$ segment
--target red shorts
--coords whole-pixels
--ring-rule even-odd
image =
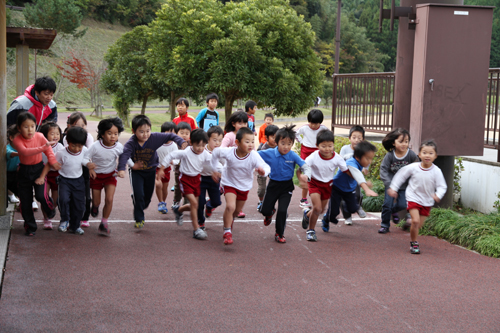
[[[308,156],[318,149],[317,147],[307,147],[303,145],[301,145],[301,149],[300,154],[301,159],[305,160]]]
[[[201,177],[200,175],[194,176],[189,176],[181,173],[179,177],[179,181],[180,189],[183,195],[185,196],[189,194],[193,194],[195,197],[199,197],[201,193],[200,187],[201,181]]]
[[[421,205],[417,203],[408,201],[407,205],[407,209],[409,210],[412,209],[416,209],[418,210],[420,215],[423,216],[429,216],[432,207],[426,207]]]
[[[311,180],[308,184],[309,188],[309,193],[311,194],[316,193],[320,194],[321,198],[321,200],[326,200],[330,199],[332,188],[333,180],[327,183],[311,178]]]
[[[249,191],[242,191],[237,189],[233,187],[228,186],[224,186],[224,194],[227,195],[228,193],[232,193],[236,195],[236,200],[241,201],[246,201],[248,196]]]
[[[113,185],[116,187],[117,183],[116,176],[115,177],[116,172],[114,170],[113,172],[106,174],[101,174],[97,173],[95,178],[94,180],[91,176],[90,179],[90,187],[91,189],[102,190],[105,186],[106,185]]]
[[[47,183],[49,184],[50,188],[52,191],[56,191],[58,190],[58,186],[56,178],[57,177],[59,176],[59,172],[57,171],[52,171],[52,170],[48,172],[47,177]]]
[[[164,169],[164,177],[161,178],[161,182],[164,183],[168,183],[170,181],[170,177],[171,167],[167,167],[169,168]],[[159,169],[158,167],[156,170],[156,173],[158,173]]]

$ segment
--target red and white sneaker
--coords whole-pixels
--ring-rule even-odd
[[[276,242],[281,243],[286,243],[286,240],[284,236],[281,236],[276,233],[275,236],[275,238]]]
[[[225,234],[224,232],[223,239],[224,245],[229,245],[233,244],[232,233],[230,232],[226,232]]]
[[[277,209],[273,209],[271,216],[268,216],[264,217],[264,224],[265,226],[269,226],[271,224],[273,215],[275,214],[276,210]]]
[[[47,219],[44,219],[44,224],[43,229],[46,230],[51,230],[53,229],[52,225],[52,221]]]
[[[237,216],[239,218],[245,218],[246,216],[246,214],[242,211],[240,211]]]
[[[87,227],[85,228],[90,227],[90,225],[88,221],[81,221],[81,227]]]

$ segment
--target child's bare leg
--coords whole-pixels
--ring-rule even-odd
[[[106,184],[104,188],[105,192],[105,203],[103,209],[102,218],[107,219],[108,219],[112,210],[114,194],[115,194],[116,186],[109,184],[107,186]],[[100,195],[100,190],[99,192],[99,197]],[[92,197],[95,198],[95,197],[96,196]]]
[[[167,196],[168,196],[169,188],[169,182],[165,183],[162,183],[162,202],[166,202]]]
[[[156,179],[155,182],[155,191],[159,202],[164,202],[163,197],[163,184],[161,180]]]
[[[313,193],[309,196],[311,196],[311,200],[313,205],[312,209],[310,210],[308,214],[309,220],[309,227],[308,229],[314,230],[319,216],[323,213],[324,209],[328,203],[328,200],[321,200],[321,195],[318,193]]]
[[[190,203],[184,205],[179,208],[179,212],[183,212],[188,210],[190,211],[193,228],[195,230],[199,229],[198,220],[198,216],[197,212],[198,210],[198,197],[197,197],[193,194],[188,194],[184,196],[189,202]]]
[[[297,171],[297,176],[299,180],[299,186],[301,187],[302,191],[302,195],[301,199],[306,198],[307,198],[308,192],[308,186],[307,182],[302,181],[300,177],[302,174],[302,173],[299,168]]]
[[[101,190],[96,189],[92,189],[92,205],[95,207],[99,207],[101,200]]]
[[[410,213],[412,220],[411,224],[410,233],[411,241],[414,242],[418,239],[417,238],[419,231],[421,219],[420,220],[420,215],[418,209],[410,209]]]
[[[237,212],[236,216],[239,211],[236,211],[236,194],[232,193],[226,193],[225,196],[226,206],[223,215],[224,228],[231,228],[232,223],[235,216],[235,211]]]
[[[241,200],[236,200],[235,209],[235,211],[233,213],[233,219],[237,216],[240,211],[242,211],[243,208],[246,202],[247,201]]]

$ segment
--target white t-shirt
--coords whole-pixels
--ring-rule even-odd
[[[61,168],[59,171],[60,175],[66,178],[79,178],[83,173],[82,169],[85,153],[86,155],[87,148],[83,147],[82,151],[76,154],[69,151],[69,148],[65,147],[67,148],[57,152],[56,157],[57,162],[61,164]]]
[[[94,139],[92,135],[91,134],[87,132],[87,139],[85,145],[85,147],[90,148],[93,143],[94,143]],[[64,136],[63,140],[63,144],[66,148],[68,146],[68,142],[67,141],[66,136]]]
[[[160,164],[165,158],[167,156],[171,153],[178,150],[178,148],[176,143],[172,141],[172,142],[164,144],[159,148],[157,150],[158,160]],[[174,165],[180,164],[178,160],[175,160],[173,161]],[[165,166],[168,168],[169,166],[170,165]]]
[[[314,152],[306,158],[305,162],[311,167],[311,177],[319,181],[326,183],[332,181],[335,174],[335,169],[338,168],[343,172],[347,171],[347,167],[344,159],[338,154],[334,152],[333,158],[327,159],[323,158],[318,150]]]
[[[407,202],[415,202],[425,207],[429,207],[433,206],[435,202],[432,195],[436,194],[441,200],[446,193],[447,187],[445,179],[440,168],[433,164],[431,167],[426,169],[421,166],[421,162],[416,162],[400,169],[395,175],[391,183],[390,188],[396,191],[409,179],[405,194]]]
[[[180,164],[180,173],[190,176],[195,176],[200,175],[205,165],[205,164],[210,165],[211,155],[208,151],[204,150],[201,154],[196,154],[192,147],[188,147],[184,150],[178,150],[171,153],[165,157],[161,164],[166,167],[169,166],[171,161],[175,159],[179,159],[181,163]]]
[[[306,147],[311,148],[315,148],[316,146],[316,139],[317,135],[321,130],[328,129],[325,125],[321,125],[318,129],[314,130],[310,128],[309,124],[306,124],[299,128],[297,132],[296,133],[296,138],[298,142],[299,142]]]
[[[98,140],[88,149],[85,155],[83,164],[84,163],[85,167],[90,161],[96,165],[94,171],[99,174],[108,174],[116,171],[117,165],[117,160],[123,152],[123,145],[117,141],[113,146],[105,146],[102,141],[103,140]]]
[[[52,146],[52,150],[54,154],[54,155],[59,151],[66,148],[62,145],[62,144],[58,142]],[[44,164],[47,164],[48,162],[48,160],[44,152],[42,155],[42,160]],[[55,171],[51,166],[51,171]]]
[[[253,174],[254,169],[261,167],[264,169],[265,173],[264,178],[270,173],[270,167],[260,156],[257,152],[253,150],[244,157],[238,157],[236,153],[237,147],[232,147],[228,148],[217,148],[213,150],[211,163],[212,169],[217,169],[219,159],[226,159],[226,165],[222,171],[221,184],[223,186],[229,186],[237,189],[241,191],[249,191],[253,185]]]
[[[213,171],[211,164],[209,165],[205,164],[201,173],[202,176],[211,176],[212,174],[212,169]],[[223,166],[220,162],[217,162],[217,169],[215,169],[219,172],[222,172]],[[210,162],[212,158],[212,153],[208,148],[208,146],[206,146],[205,149],[210,155]]]

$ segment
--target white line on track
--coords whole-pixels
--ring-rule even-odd
[[[145,223],[176,223],[176,220],[146,220]],[[134,223],[136,220],[111,220],[111,219],[107,221],[110,223]],[[263,222],[263,219],[239,219],[234,222]],[[377,218],[366,218],[362,219],[353,219],[353,221],[359,221],[380,220]],[[205,223],[222,223],[224,220],[206,220]],[[303,221],[300,219],[287,219],[287,222],[298,222]],[[87,222],[94,223],[100,223],[102,220],[90,220]],[[43,223],[43,220],[36,220],[37,223]],[[25,222],[21,219],[18,219],[17,222]],[[344,220],[343,219],[339,219],[339,222]],[[56,223],[58,221],[52,221]]]

